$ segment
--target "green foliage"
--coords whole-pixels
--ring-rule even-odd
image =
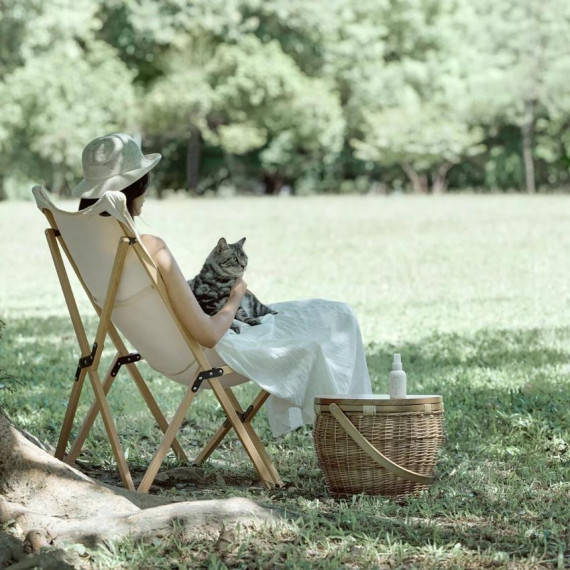
[[[246,146],[242,153],[263,147],[260,157],[261,164],[270,172],[277,172],[293,179],[298,178],[309,165],[333,160],[342,147],[344,124],[340,102],[324,81],[306,77],[291,59],[282,50],[278,42],[262,43],[253,36],[249,36],[235,46],[222,46],[216,55],[209,74],[211,82],[216,85],[215,94],[216,99],[215,110],[218,116],[225,116],[232,127],[243,125],[243,133],[233,130],[234,139],[252,140],[252,134],[256,139],[257,146]],[[222,147],[227,140],[227,127],[222,125],[219,129]],[[237,149],[225,147],[228,152],[238,154]]]
[[[176,59],[180,66],[175,72],[168,73],[156,81],[153,87],[145,98],[142,116],[143,125],[148,131],[172,137],[184,138],[189,136],[191,125],[195,125],[203,130],[207,129],[207,119],[212,107],[213,92],[211,87],[208,83],[203,69],[180,57]]]
[[[563,78],[570,73],[570,56],[566,39],[570,17],[567,3],[562,0],[525,1],[506,0],[495,2],[485,0],[467,7],[462,15],[469,21],[464,26],[472,43],[465,43],[477,51],[477,58],[472,54],[472,63],[474,68],[468,76],[472,93],[473,112],[478,119],[488,122],[501,118],[520,127],[524,120],[524,102],[530,99],[537,107],[537,113],[557,118],[568,113],[570,101],[567,87],[563,85]]]
[[[92,40],[100,26],[100,21],[97,14],[97,3],[87,0],[55,0],[48,5],[42,0],[22,0],[18,2],[2,1],[0,16],[0,78],[37,56],[57,43],[65,44]]]
[[[207,143],[220,147],[230,155],[243,155],[258,150],[261,165],[265,170],[296,178],[311,164],[334,159],[342,147],[344,120],[339,100],[323,80],[306,77],[291,58],[283,52],[278,42],[263,43],[254,35],[245,35],[234,44],[220,44],[214,51],[209,62],[202,67],[190,53],[186,62],[184,56],[186,52],[177,55],[169,73],[159,80],[151,92],[148,102],[147,124],[152,131],[189,132],[190,125],[196,126]]]
[[[46,182],[57,191],[63,191],[74,182],[80,172],[80,155],[87,141],[106,132],[132,129],[136,117],[134,91],[132,84],[133,75],[119,59],[113,47],[96,39],[94,35],[99,26],[93,2],[60,0],[56,4],[34,3],[35,10],[27,13],[22,5],[14,6],[1,21],[8,27],[13,19],[24,19],[31,14],[35,15],[23,24],[19,46],[14,55],[19,64],[0,77],[0,98],[3,102],[3,110],[0,114],[0,164],[3,170]]]
[[[461,30],[453,28],[461,4],[440,0],[432,3],[411,2],[388,14],[384,11],[387,30],[385,38],[384,64],[367,78],[354,93],[359,128],[355,131],[357,135],[351,142],[357,158],[389,167],[401,164],[415,186],[419,175],[450,166],[485,150],[480,144],[483,137],[482,129],[473,127],[465,101],[468,97],[468,89],[457,52]],[[432,173],[434,185],[438,174]]]
[[[48,168],[61,172],[66,182],[70,183],[78,174],[78,161],[86,141],[97,136],[102,132],[125,129],[132,124],[134,95],[129,79],[129,73],[122,63],[115,58],[113,49],[102,43],[91,44],[89,53],[83,53],[79,46],[72,44],[64,45],[60,44],[38,56],[6,77],[0,88],[0,97],[13,112],[3,121],[3,136],[0,140],[4,160],[13,168],[45,180]],[[58,71],[70,68],[74,69],[74,75],[63,74]],[[36,165],[38,170],[29,170]]]
[[[427,104],[422,104],[414,95],[409,102],[368,116],[364,125],[365,137],[363,141],[354,140],[353,145],[356,151],[356,156],[366,161],[373,161],[386,166],[409,163],[417,170],[426,170],[445,162],[456,163],[466,156],[470,156],[483,151],[485,147],[479,144],[483,138],[482,129],[469,129],[465,122],[457,119],[451,109],[443,109]]]
[[[570,165],[570,157],[564,135],[568,128],[567,116],[570,111],[570,98],[563,78],[570,74],[570,53],[566,41],[570,28],[570,10],[564,0],[547,0],[541,3],[535,0],[491,2],[486,0],[466,7],[463,13],[466,33],[465,51],[470,47],[473,52],[466,56],[471,66],[467,77],[470,93],[470,112],[473,122],[493,128],[518,127],[519,135],[526,127],[532,137],[534,159],[547,175],[541,177],[546,183],[566,182]],[[519,173],[513,173],[509,183],[515,187]]]
[[[80,151],[89,139],[112,130],[126,130],[165,147],[162,180],[174,187],[214,188],[229,177],[233,186],[246,187],[269,177],[302,190],[338,192],[343,181],[366,175],[390,188],[446,189],[449,169],[453,166],[451,185],[530,189],[529,175],[542,187],[570,184],[570,98],[568,94],[570,14],[565,0],[511,0],[471,2],[464,0],[384,0],[292,2],[288,0],[58,0],[48,3],[38,0],[3,2],[0,18],[0,147],[0,197],[14,196],[12,179],[26,175],[64,193],[80,174]]]

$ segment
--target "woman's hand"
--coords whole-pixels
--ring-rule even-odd
[[[236,280],[230,292],[228,300],[233,302],[234,301],[239,303],[245,294],[247,290],[247,285],[241,276]]]

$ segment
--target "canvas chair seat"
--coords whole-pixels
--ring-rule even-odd
[[[32,190],[38,206],[46,216],[51,226],[46,232],[51,251],[81,349],[84,367],[78,369],[79,376],[89,373],[97,398],[86,422],[90,425],[100,408],[111,440],[116,436],[111,416],[106,419],[108,404],[95,385],[100,382],[96,370],[105,338],[110,335],[118,351],[117,359],[122,357],[140,389],[148,396],[149,392],[135,366],[128,358],[144,359],[155,370],[188,388],[184,400],[185,410],[180,408],[174,419],[180,424],[195,393],[205,387],[213,389],[229,419],[215,434],[197,460],[205,460],[232,427],[241,439],[263,482],[268,486],[283,484],[251,425],[230,389],[234,385],[248,381],[225,364],[215,350],[201,347],[183,326],[173,310],[157,267],[145,248],[126,208],[125,195],[119,192],[108,192],[94,205],[79,212],[69,212],[57,208],[43,187],[36,186]],[[100,318],[97,336],[101,346],[89,346],[61,258],[60,249],[65,253]],[[165,422],[153,399],[149,406],[164,431],[169,433],[159,448],[160,458],[155,457],[139,490],[147,491],[168,448],[174,443],[179,456],[184,455],[174,437],[178,428],[171,423],[164,429]],[[80,396],[72,393],[57,452],[63,457],[76,406],[72,400]],[[75,460],[91,426],[85,425],[67,458]],[[126,486],[133,486],[124,459],[116,458]],[[256,400],[255,413],[268,395],[264,390]],[[137,351],[133,354],[128,352],[120,337],[127,340]],[[117,456],[123,454],[118,441],[110,441]],[[108,390],[113,380],[108,374],[103,391]],[[110,216],[100,216],[105,211]],[[242,425],[236,426],[236,418]],[[94,357],[90,365],[89,356]]]

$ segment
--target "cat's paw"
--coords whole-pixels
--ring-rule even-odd
[[[240,334],[240,329],[238,325],[232,324],[230,327],[231,330],[238,334]]]
[[[255,326],[261,324],[261,319],[257,318],[249,318],[244,320],[245,323],[251,326]]]
[[[276,315],[278,314],[278,312],[272,309],[270,309],[269,312],[269,314]]]

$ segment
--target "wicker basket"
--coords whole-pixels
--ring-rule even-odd
[[[394,497],[401,497],[425,489],[432,481],[437,456],[443,437],[443,404],[441,396],[408,396],[404,399],[391,399],[386,395],[362,396],[320,396],[315,398],[316,421],[313,434],[316,453],[330,493],[336,497],[346,497],[361,493]]]

